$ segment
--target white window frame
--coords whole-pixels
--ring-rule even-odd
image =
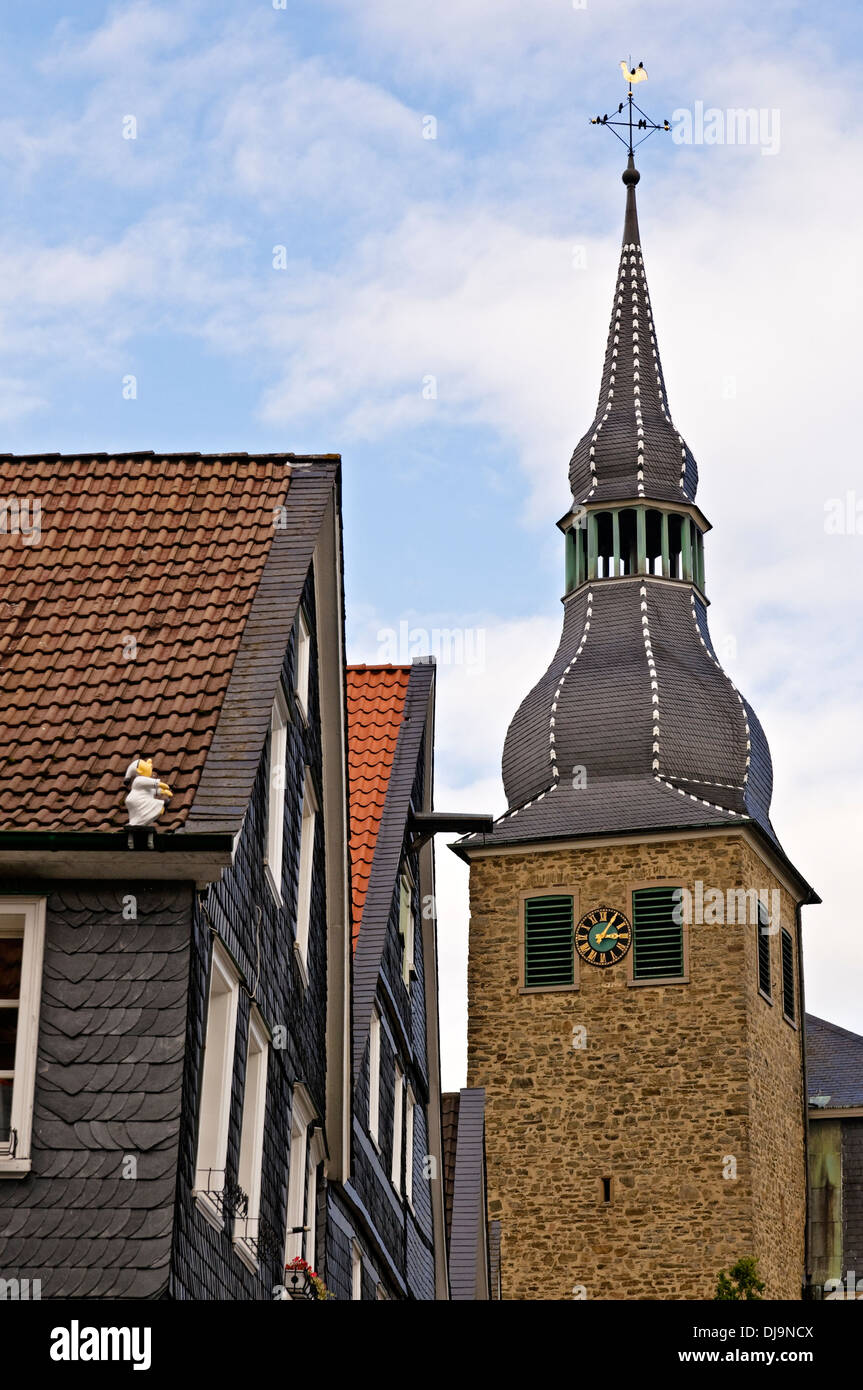
[[[392,1158],[391,1179],[397,1193],[402,1194],[401,1174],[403,1145],[404,1075],[401,1068],[396,1061],[395,1068],[393,1130]]]
[[[405,1196],[409,1204],[413,1207],[414,1128],[415,1124],[416,1102],[412,1088],[408,1082],[406,1087],[405,1100]]]
[[[381,1019],[378,1011],[375,1007],[372,1012],[370,1026],[369,1065],[369,1098],[368,1121],[369,1134],[375,1145],[379,1148],[380,1092],[381,1041]]]
[[[247,1196],[246,1216],[236,1221],[233,1239],[242,1256],[257,1269],[258,1261],[249,1239],[257,1236],[260,1208],[270,1035],[256,1006],[252,1005],[250,1013],[238,1172],[238,1184]]]
[[[318,1167],[325,1155],[321,1127],[312,1130],[307,1146],[307,1193],[305,1222],[307,1229],[305,1235],[306,1261],[316,1270],[317,1209],[318,1197],[316,1176]]]
[[[399,880],[399,929],[402,942],[402,976],[405,983],[409,987],[415,968],[415,927],[413,911],[413,878],[408,869],[403,867]]]
[[[239,972],[221,941],[214,937],[213,943],[199,1108],[195,1184],[196,1202],[212,1224],[221,1229],[224,1223],[223,1213],[209,1194],[223,1189],[227,1155],[239,991]]]
[[[311,637],[309,625],[304,612],[301,608],[298,613],[296,647],[296,681],[295,694],[297,702],[304,719],[308,720],[310,666]]]
[[[353,1301],[362,1300],[362,1279],[363,1257],[361,1247],[354,1239],[351,1244],[351,1280],[352,1288],[351,1297]]]
[[[285,1260],[286,1265],[296,1258],[303,1257],[304,1239],[314,1233],[316,1202],[316,1183],[308,1184],[310,1150],[320,1143],[318,1135],[310,1135],[311,1127],[319,1117],[308,1092],[300,1082],[293,1089],[286,1229]],[[306,1255],[307,1262],[313,1265],[314,1252],[311,1248],[311,1259]],[[308,1211],[312,1208],[312,1222],[308,1221]],[[311,1228],[294,1231],[296,1227]]]
[[[15,1131],[15,1147],[13,1156],[13,1138],[0,1145],[0,1178],[23,1178],[30,1171],[32,1164],[31,1145],[43,970],[45,930],[45,898],[4,898],[0,899],[0,937],[23,937],[21,977],[17,1002],[18,1016],[14,1062],[10,1129]],[[23,925],[12,925],[8,918],[23,918]]]
[[[277,692],[271,711],[270,732],[270,748],[267,783],[267,813],[265,863],[265,875],[276,900],[280,905],[282,901],[284,846],[285,794],[286,780],[288,709],[281,687]]]
[[[319,809],[309,768],[305,770],[300,838],[299,882],[298,887],[295,950],[299,962],[304,983],[308,985],[308,956],[316,826]]]

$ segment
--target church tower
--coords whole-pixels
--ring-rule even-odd
[[[698,472],[692,452],[672,423],[645,272],[636,207],[637,170],[629,154],[623,239],[597,410],[569,465],[572,506],[560,522],[566,553],[563,632],[555,658],[511,719],[502,758],[508,809],[489,834],[464,837],[455,848],[470,864],[469,1087],[485,1087],[489,1216],[501,1222],[501,1273],[505,1298],[710,1299],[721,1270],[754,1255],[769,1298],[799,1298],[806,1274],[806,1142],[800,906],[818,899],[783,852],[769,819],[773,775],[768,744],[754,711],[721,667],[708,630],[704,537],[710,525],[696,503]]]

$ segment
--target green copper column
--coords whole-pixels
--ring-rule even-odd
[[[577,565],[577,552],[573,530],[571,529],[565,534],[565,593],[569,593],[578,586]]]
[[[687,581],[692,582],[694,578],[692,544],[692,523],[690,517],[686,516],[682,518],[682,550],[683,578]]]
[[[622,560],[620,556],[620,535],[619,510],[614,510],[612,514],[613,537],[612,550],[613,569],[612,573],[615,578],[622,572],[623,568]]]
[[[646,512],[643,507],[639,507],[636,514],[637,522],[637,572],[643,574],[647,572],[646,539]]]
[[[705,591],[703,537],[696,525],[695,532],[695,581],[697,585],[703,593]]]
[[[662,512],[661,517],[661,539],[662,573],[665,578],[670,577],[670,555],[669,532],[669,517],[667,512]]]
[[[593,580],[597,577],[598,531],[596,514],[592,512],[588,514],[588,579]]]

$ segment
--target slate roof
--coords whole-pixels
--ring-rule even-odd
[[[424,738],[436,672],[434,663],[418,661],[410,667],[405,698],[372,855],[371,868],[366,880],[366,862],[361,861],[360,889],[366,883],[361,924],[354,951],[353,999],[353,1076],[359,1078],[381,966],[391,908],[406,835],[412,794]]]
[[[825,1095],[830,1097],[827,1108],[852,1108],[863,1107],[863,1036],[807,1013],[806,1027],[807,1082],[810,1100],[814,1096]]]
[[[443,1162],[452,1164],[451,1172],[444,1177],[452,1189],[448,1255],[451,1296],[452,1300],[488,1299],[490,1282],[485,1151],[485,1092],[483,1088],[463,1088],[457,1096],[445,1095],[442,1099],[449,1102],[450,1125],[455,1120],[457,1131],[454,1156],[450,1141],[449,1156],[445,1145]]]
[[[402,722],[412,668],[392,665],[350,665],[346,669],[347,691],[348,764],[351,878],[353,910],[353,943],[355,947],[359,935],[376,846]]]
[[[634,188],[640,176],[631,163],[623,177],[627,187],[624,233],[597,409],[593,422],[573,453],[570,465],[570,484],[575,502],[601,502],[642,497],[682,503],[694,501],[699,476],[693,455],[671,420],[642,254]]]
[[[113,830],[125,825],[123,774],[135,754],[152,755],[157,772],[175,793],[157,828],[165,831],[236,826],[264,738],[268,708],[260,682],[275,684],[286,644],[272,631],[278,611],[292,623],[285,600],[285,568],[307,569],[318,517],[307,516],[309,479],[293,494],[299,470],[321,462],[327,493],[338,463],[275,455],[140,454],[0,458],[0,499],[39,500],[42,538],[34,545],[12,530],[0,534],[0,823],[5,830]],[[195,802],[218,725],[222,734],[215,754],[220,768]],[[239,754],[243,766],[240,791],[225,797],[223,772],[230,774]],[[237,688],[233,670],[245,635],[246,688]],[[261,583],[269,556],[277,551],[284,558],[269,568],[271,595]],[[231,743],[230,726],[240,720],[242,749]],[[246,633],[253,609],[264,634]],[[256,746],[248,747],[250,705]],[[298,528],[309,544],[296,546]]]

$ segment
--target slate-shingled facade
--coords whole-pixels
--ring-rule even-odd
[[[0,667],[7,730],[0,765],[0,940],[17,930],[19,906],[31,900],[44,915],[44,966],[35,995],[40,1009],[31,1138],[0,1133],[0,1267],[20,1278],[40,1278],[43,1296],[270,1299],[283,1282],[292,1118],[300,1085],[331,1182],[348,1175],[350,917],[346,826],[344,674],[339,461],[335,458],[136,457],[4,461],[4,490],[41,498],[43,534],[39,546],[3,536],[5,630]],[[208,1182],[200,1173],[201,1088],[216,941],[233,977],[237,1028],[229,1040],[227,1154]],[[256,1008],[266,1035],[267,1062],[259,1211],[247,1218],[238,1186],[250,1013]],[[123,802],[125,765],[147,753],[177,794],[155,829],[127,839]],[[311,788],[315,806],[306,944],[302,961],[297,946],[303,799]],[[266,870],[268,800],[276,795],[283,815],[281,898],[272,891]],[[271,714],[278,690],[286,712],[284,777],[270,777]],[[297,695],[300,612],[308,639],[305,707]],[[308,1179],[304,1216],[323,1189],[323,1164]],[[1,961],[15,980],[15,936]],[[16,1055],[14,1087],[24,1087],[23,1046]]]
[[[352,1165],[350,1181],[329,1190],[327,1267],[340,1297],[433,1299],[448,1297],[443,1208],[434,876],[431,842],[417,845],[412,814],[432,809],[435,666],[418,662],[412,666],[353,666],[347,672],[351,859],[354,870],[354,924]]]
[[[806,1015],[807,1075],[809,1098],[810,1246],[810,1277],[816,1296],[863,1298],[863,1037],[815,1016]],[[855,1274],[855,1288],[850,1287],[848,1279],[849,1270]]]

